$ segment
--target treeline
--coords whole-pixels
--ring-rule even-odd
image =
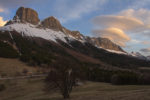
[[[9,58],[15,58],[19,57],[19,55],[17,51],[11,46],[9,44],[2,41],[0,41],[0,57]]]
[[[130,71],[113,71],[101,69],[97,67],[96,68],[92,68],[84,67],[84,69],[86,72],[87,80],[99,82],[104,82],[111,83],[117,85],[139,85],[150,84],[150,75],[145,73],[138,73]]]
[[[15,32],[13,32],[13,41],[10,37],[9,33],[7,32],[3,33],[0,33],[0,40],[6,40],[10,42],[11,43],[15,42],[20,54],[20,59],[25,62],[30,64],[31,65],[36,65],[40,66],[44,65],[49,66],[53,61],[57,61],[57,59],[60,56],[74,60],[75,57],[72,57],[65,49],[65,48],[70,49],[78,53],[78,52],[89,56],[90,57],[95,58],[100,60],[98,61],[117,67],[124,68],[135,69],[142,66],[150,66],[150,62],[148,61],[140,60],[133,57],[128,56],[119,54],[117,54],[105,51],[106,50],[96,48],[96,47],[91,44],[87,43],[82,44],[81,42],[76,41],[72,41],[70,42],[71,46],[68,46],[68,44],[63,43],[59,41],[60,42],[62,46],[58,45],[54,43],[40,38],[28,37],[23,37],[19,34]],[[0,45],[2,47],[0,53],[1,51],[0,57],[18,57],[18,56],[11,46],[4,44],[6,45],[2,46]],[[80,62],[82,62],[81,60]]]
[[[127,68],[134,69],[138,67],[144,66],[148,66],[148,67],[150,66],[150,62],[148,61],[143,60],[135,58],[135,57],[125,55],[121,54],[118,54],[106,51],[107,50],[101,49],[96,47],[91,44],[87,43],[81,44],[80,42],[74,41],[72,42],[71,43],[72,47],[74,47],[74,51],[75,50],[84,54],[92,57],[98,59],[103,62],[110,65],[122,68]]]

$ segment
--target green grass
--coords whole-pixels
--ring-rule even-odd
[[[88,82],[87,81],[84,85],[74,88],[72,93],[71,94],[71,100],[150,100],[150,86],[146,86],[130,85],[119,86],[113,85],[106,83]],[[0,93],[0,100],[63,100],[61,95],[58,93],[53,91],[49,93],[45,93],[43,90],[44,85],[43,80],[44,79],[33,79],[29,80],[27,79],[25,80],[19,80],[7,81],[3,81],[3,83],[5,83],[7,88],[5,91],[1,92]]]

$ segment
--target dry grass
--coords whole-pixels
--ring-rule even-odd
[[[105,83],[87,82],[82,86],[76,87],[73,91],[71,95],[71,100],[150,100],[150,86],[139,86],[135,85],[117,86]],[[7,88],[5,91],[1,92],[0,93],[0,100],[63,100],[61,96],[57,93],[53,91],[54,92],[48,93],[46,94],[43,90],[44,84],[42,79],[33,79],[31,80],[19,80],[9,81],[5,81],[5,84],[7,84]]]
[[[2,74],[6,74],[8,76],[13,76],[17,74],[18,73],[22,73],[23,70],[26,69],[30,72],[36,72],[37,69],[33,67],[30,66],[30,67],[17,59],[10,59],[4,58],[0,58],[0,76]]]
[[[117,86],[105,83],[87,82],[82,86],[76,87],[72,92],[70,100],[150,100],[150,86],[142,85],[144,86],[133,85]],[[63,100],[61,95],[53,91],[50,93],[45,93],[43,90],[44,84],[43,79],[23,79],[25,80],[20,80],[2,81],[0,82],[5,84],[7,88],[4,91],[0,92],[0,100]],[[26,68],[30,71],[35,72],[36,72],[36,68],[30,67],[16,59],[8,59],[0,58],[0,74],[3,73],[5,73],[9,75],[15,75],[16,72],[22,72],[23,69]]]

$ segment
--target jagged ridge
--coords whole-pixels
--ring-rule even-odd
[[[10,21],[6,24],[6,28],[4,29],[3,27],[3,30],[14,30],[18,31],[23,34],[25,35],[32,36],[40,37],[45,39],[52,40],[56,42],[56,39],[61,40],[65,42],[68,42],[68,40],[77,40],[83,43],[87,42],[90,43],[95,46],[99,48],[102,48],[116,51],[123,52],[125,51],[119,46],[115,44],[109,40],[108,39],[92,37],[88,37],[83,35],[78,31],[71,31],[68,29],[62,26],[60,22],[56,18],[52,16],[47,18],[40,22],[38,15],[38,13],[34,10],[30,8],[28,8],[20,7],[17,11],[15,17]],[[56,31],[58,32],[53,32]]]

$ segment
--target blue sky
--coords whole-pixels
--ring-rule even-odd
[[[150,18],[149,19],[150,13],[150,0],[0,0],[0,24],[1,24],[6,21],[12,19],[15,14],[16,10],[21,6],[28,7],[35,9],[39,14],[40,19],[42,20],[47,17],[52,16],[54,16],[60,20],[63,26],[64,26],[71,30],[79,30],[82,34],[91,36],[102,37],[107,38],[111,40],[122,47],[129,52],[133,51],[137,51],[140,52],[145,55],[150,55]]]

